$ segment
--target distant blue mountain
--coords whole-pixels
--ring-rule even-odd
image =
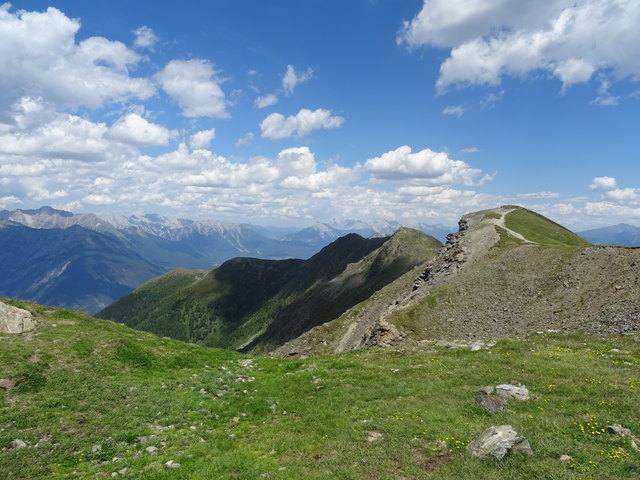
[[[589,230],[577,233],[583,238],[595,244],[617,245],[624,246],[640,246],[640,227],[622,223],[616,225]]]

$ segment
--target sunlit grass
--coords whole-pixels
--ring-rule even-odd
[[[640,348],[635,336],[611,337],[537,335],[523,341],[501,341],[490,350],[440,349],[427,342],[397,348],[360,350],[341,355],[292,360],[247,357],[230,352],[189,345],[136,331],[79,314],[21,304],[35,310],[42,324],[36,335],[5,337],[0,341],[0,378],[17,378],[21,383],[10,393],[0,393],[0,470],[6,479],[107,478],[126,467],[126,478],[165,479],[295,479],[498,478],[639,478],[640,458],[628,439],[608,434],[605,426],[616,422],[640,434]],[[510,455],[501,461],[473,458],[465,446],[490,425],[510,424],[531,442],[535,455]],[[525,384],[533,396],[529,402],[511,400],[503,413],[492,414],[475,405],[475,388],[515,380]],[[28,448],[11,448],[14,439],[26,441]],[[181,466],[172,470],[164,464],[171,459]],[[145,450],[150,445],[158,449],[154,457]],[[560,462],[560,455],[569,455],[572,461]]]

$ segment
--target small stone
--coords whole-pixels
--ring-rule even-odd
[[[529,400],[530,397],[528,389],[524,385],[502,384],[496,386],[496,393],[500,396],[509,398],[513,398],[524,401]]]
[[[128,468],[126,467],[124,468],[123,468],[119,470],[118,469],[118,474],[122,475],[126,475],[127,471],[128,473]]]
[[[384,435],[378,432],[374,431],[368,431],[367,442],[372,442],[380,440],[384,438]]]
[[[23,441],[19,439],[15,439],[12,444],[13,446],[13,448],[17,449],[26,448],[27,446],[27,444]]]
[[[479,406],[489,411],[494,413],[503,411],[506,404],[507,404],[507,400],[503,398],[496,396],[487,394],[485,395],[481,395],[476,398],[475,403]]]
[[[14,380],[8,379],[0,379],[0,388],[1,390],[10,391],[15,387],[16,383]]]
[[[572,457],[568,455],[564,454],[559,457],[559,460],[562,462],[567,462],[572,460]]]
[[[150,447],[146,447],[145,450],[150,456],[156,456],[158,453],[158,448],[154,446],[148,446]]]
[[[102,448],[100,444],[95,444],[97,445],[92,446],[91,451],[93,453],[95,453],[101,450]]]
[[[165,461],[165,465],[169,468],[173,469],[178,468],[181,466],[180,464],[173,461],[174,460],[170,460],[166,462]]]
[[[479,341],[476,341],[472,343],[470,349],[472,351],[478,351],[482,349],[485,345],[483,342]]]
[[[197,429],[197,427],[195,426],[190,426],[190,431],[196,431]]]
[[[111,477],[117,477],[118,475],[118,473],[116,472],[112,472],[111,475]]]
[[[619,424],[613,424],[606,427],[609,433],[622,436],[632,436],[631,430],[622,426]]]

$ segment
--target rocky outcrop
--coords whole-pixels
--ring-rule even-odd
[[[436,285],[443,282],[452,275],[459,270],[466,261],[468,256],[467,251],[462,241],[466,232],[469,227],[469,220],[464,217],[458,223],[459,228],[458,232],[448,234],[446,238],[447,240],[442,250],[436,258],[431,262],[427,268],[416,277],[412,290],[414,291],[422,287],[426,287]]]
[[[363,348],[373,346],[391,346],[397,343],[402,339],[402,335],[398,329],[392,324],[382,319],[381,319],[376,323],[366,332],[357,348]]]
[[[19,334],[33,330],[37,326],[29,311],[8,305],[0,301],[0,334]]]

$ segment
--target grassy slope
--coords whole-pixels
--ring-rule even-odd
[[[323,249],[308,260],[264,260],[245,258],[233,259],[208,272],[202,271],[177,270],[149,282],[99,313],[99,317],[119,321],[135,328],[178,339],[216,347],[236,349],[256,338],[253,348],[266,351],[300,334],[314,326],[340,316],[348,308],[361,301],[411,267],[434,255],[440,246],[439,242],[424,233],[409,229],[403,229],[389,239],[380,238],[366,239],[354,234],[345,236]]]
[[[249,347],[253,353],[264,353],[298,337],[314,327],[338,318],[351,307],[367,299],[375,292],[393,281],[416,265],[435,256],[442,245],[438,240],[422,232],[406,228],[402,228],[380,246],[361,259],[355,258],[353,263],[342,262],[339,267],[319,281],[309,282],[287,305],[278,305],[274,312],[274,318],[263,335],[257,338],[255,344]],[[322,265],[314,266],[311,270],[322,270]]]
[[[209,270],[196,270],[178,269],[148,282],[99,313],[100,318],[113,319],[139,329],[181,340],[193,342],[209,342],[210,346],[233,347],[243,342],[242,336],[233,335],[241,319],[259,309],[286,281],[288,273],[302,262],[301,260],[269,260],[238,258],[227,261],[219,267]]]
[[[579,248],[589,246],[590,243],[564,227],[534,212],[523,208],[519,208],[509,213],[505,217],[505,225],[509,228],[521,234],[529,240],[543,245],[564,248],[578,247]]]
[[[636,336],[600,337],[541,335],[522,341],[501,341],[489,351],[440,350],[427,343],[390,349],[370,349],[306,360],[250,359],[234,353],[184,344],[72,312],[13,302],[35,312],[42,325],[35,335],[6,336],[0,340],[0,377],[22,381],[12,392],[0,392],[0,471],[5,479],[106,479],[114,472],[127,467],[127,478],[160,479],[334,479],[436,479],[485,478],[608,479],[637,478],[640,473],[640,454],[631,448],[629,440],[599,432],[606,424],[619,423],[640,434],[637,400],[640,389],[640,344]],[[531,442],[535,456],[512,455],[500,461],[475,459],[462,447],[487,427],[510,423]],[[535,396],[529,402],[510,401],[505,412],[491,415],[474,405],[475,388],[519,379]],[[28,442],[28,449],[10,448],[14,438]],[[366,440],[371,430],[385,437],[372,443]],[[170,459],[182,465],[172,471],[164,465]],[[158,456],[149,456],[146,446],[158,447]],[[441,440],[449,447],[444,453],[434,446]],[[574,458],[568,463],[558,461],[563,453]],[[155,435],[142,444],[137,437]]]

